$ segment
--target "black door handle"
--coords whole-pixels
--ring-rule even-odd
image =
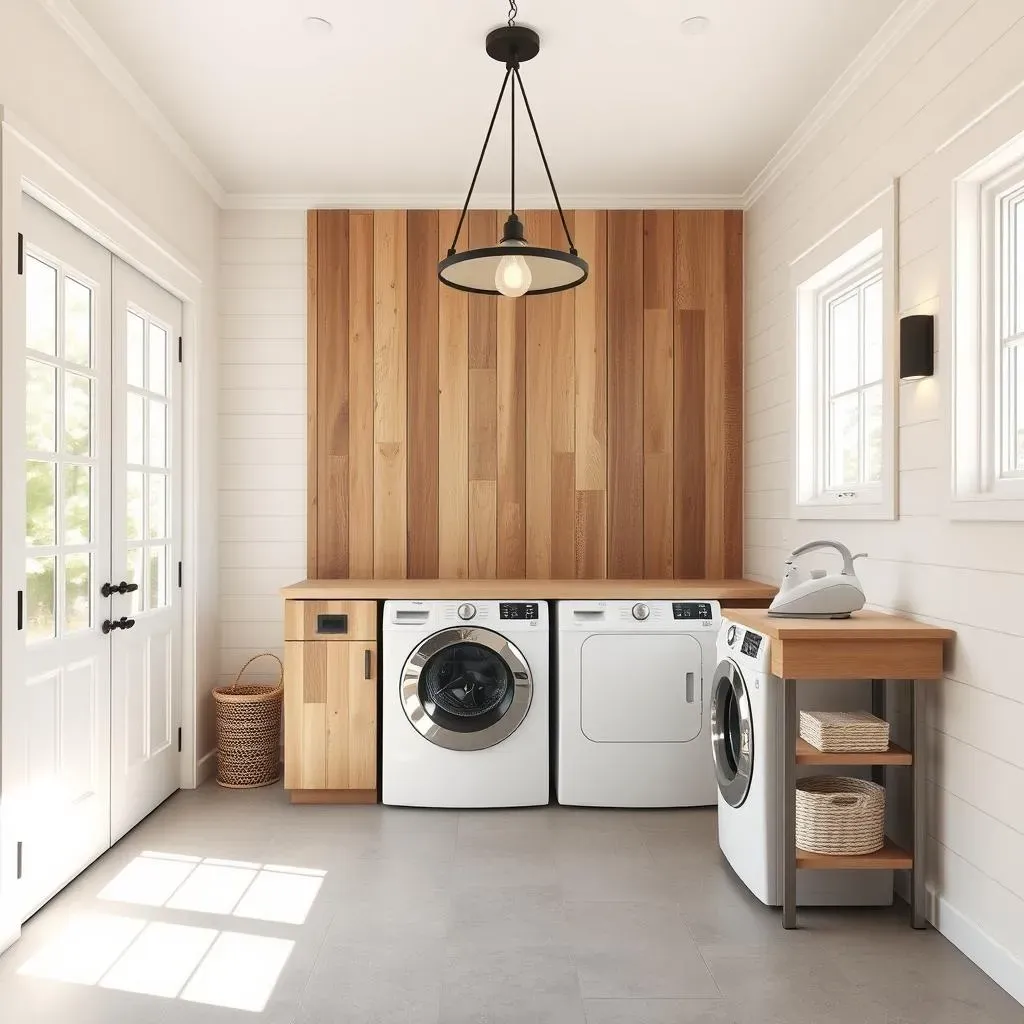
[[[102,631],[105,635],[117,629],[127,630],[132,628],[136,623],[136,619],[131,619],[126,616],[122,616],[119,620],[105,620],[102,625]]]
[[[371,669],[372,663],[371,649],[367,649],[364,653],[364,675],[365,679],[370,680],[372,673]]]
[[[139,585],[134,583],[129,583],[126,581],[122,581],[118,584],[104,583],[101,589],[101,594],[105,597],[112,597],[115,593],[123,595],[139,590]]]

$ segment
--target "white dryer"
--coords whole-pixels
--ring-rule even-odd
[[[382,797],[383,804],[431,807],[500,807],[548,804],[550,791],[550,747],[549,680],[550,636],[547,604],[542,602],[387,601],[383,618]]]
[[[676,807],[714,805],[716,793],[709,729],[705,714],[709,684],[716,664],[715,638],[721,621],[720,605],[713,601],[642,601],[559,601],[556,607],[557,651],[557,695],[556,791],[561,804],[613,807]]]
[[[758,899],[768,906],[781,906],[783,878],[783,755],[784,697],[782,683],[770,673],[770,638],[725,619],[718,638],[719,663],[714,675],[710,696],[712,743],[718,791],[718,831],[720,848],[739,878]],[[889,906],[893,899],[892,871],[868,870],[863,871],[803,871],[797,873],[797,904],[806,906],[841,905]],[[870,700],[870,684],[816,682],[798,687],[798,706],[806,709],[855,710]],[[798,776],[831,772],[849,774],[857,770],[800,766]]]

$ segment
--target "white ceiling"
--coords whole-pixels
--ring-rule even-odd
[[[492,0],[73,0],[77,9],[229,193],[337,196],[453,197],[465,192],[504,71],[482,49],[486,31],[504,22],[508,4]],[[899,0],[519,0],[519,21],[541,32],[542,54],[521,69],[558,187],[566,197],[737,195],[743,191],[895,9]],[[485,162],[477,193],[498,196],[508,191],[507,112]],[[533,145],[520,147],[520,192],[543,194],[543,171]],[[712,18],[707,34],[687,37],[678,28],[685,17],[699,14]],[[304,26],[305,15],[321,15],[334,23],[332,34],[315,37]]]

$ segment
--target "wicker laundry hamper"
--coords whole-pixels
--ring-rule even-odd
[[[217,783],[223,787],[242,789],[263,787],[277,782],[281,773],[279,750],[281,733],[283,695],[283,664],[276,655],[265,653],[253,657],[242,666],[232,685],[214,688],[213,695],[216,705],[217,745]],[[240,681],[248,666],[261,658],[273,658],[278,667],[278,682],[274,684],[247,684]]]
[[[883,786],[858,778],[822,775],[799,779],[796,784],[796,845],[800,850],[825,855],[862,855],[876,852],[885,845],[885,790]]]

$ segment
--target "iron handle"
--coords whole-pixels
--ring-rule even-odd
[[[101,594],[105,597],[112,597],[115,593],[123,595],[139,590],[139,585],[135,583],[129,583],[126,581],[122,581],[118,584],[104,583],[101,589]]]
[[[372,670],[372,657],[370,648],[364,652],[364,678],[368,680],[371,679],[372,675],[371,668]]]
[[[105,635],[117,629],[126,630],[131,629],[136,623],[136,619],[131,619],[126,616],[122,616],[119,620],[105,620],[102,625],[102,631]]]

